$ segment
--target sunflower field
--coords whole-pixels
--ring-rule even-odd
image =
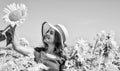
[[[99,32],[101,33],[96,34],[96,39],[92,42],[90,42],[86,40],[82,39],[76,40],[76,43],[72,44],[72,46],[69,46],[69,45],[63,49],[63,54],[66,58],[65,65],[64,63],[63,71],[120,71],[120,48],[119,44],[115,41],[114,37],[114,33],[113,32],[111,33],[103,31]],[[34,60],[34,56],[30,55],[30,57],[24,56],[20,54],[14,50],[13,50],[12,46],[7,47],[0,47],[0,71],[44,71],[48,69],[49,68],[42,63],[36,63]],[[23,4],[16,4],[14,3],[9,5],[8,4],[7,8],[4,8],[5,16],[3,16],[3,19],[5,23],[10,23],[8,24],[12,26],[10,27],[15,27],[24,22],[25,18],[27,14],[27,7]],[[9,25],[8,27],[1,31],[0,32],[0,41],[6,40],[4,39],[7,37],[2,34],[8,34],[5,32],[4,31],[8,29]],[[20,40],[20,44],[23,46],[28,46],[29,44],[29,43],[26,39],[22,38]],[[8,41],[12,39],[13,38],[7,38],[7,45],[8,45],[12,42],[10,41]],[[10,33],[13,34],[14,31]]]
[[[66,46],[68,47],[64,48],[63,54],[67,57],[67,59],[64,66],[64,71],[120,71],[120,47],[114,39],[114,37],[113,33],[107,33],[103,31],[96,35],[96,39],[94,43],[88,42],[88,41],[83,39],[79,39],[76,43],[71,46]],[[34,57],[26,57],[13,50],[12,47],[1,47],[0,50],[0,71],[42,71],[43,69],[47,69],[47,68],[44,64],[40,63],[38,65],[35,61],[34,63]]]

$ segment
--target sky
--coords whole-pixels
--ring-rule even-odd
[[[75,41],[81,38],[82,38],[89,41],[93,41],[96,34],[103,30],[108,31],[106,32],[114,31],[115,33],[115,39],[119,44],[120,42],[120,28],[119,30],[120,22],[120,0],[0,0],[0,17],[2,18],[4,15],[3,9],[8,5],[12,3],[22,3],[26,5],[28,9],[28,15],[24,23],[18,27],[17,26],[17,31],[16,31],[20,38],[26,38],[29,42],[31,46],[36,46],[40,45],[42,41],[41,34],[41,26],[44,21],[50,22],[52,24],[63,24],[67,29],[69,33],[69,36],[66,43],[69,45],[73,44]],[[8,24],[5,24],[0,18],[0,29],[4,29]],[[3,41],[4,42],[0,42],[0,46],[4,46],[5,42]]]

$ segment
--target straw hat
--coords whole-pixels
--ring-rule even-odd
[[[44,36],[48,29],[49,31],[49,28],[52,28],[56,30],[60,35],[61,39],[61,43],[64,48],[64,44],[68,36],[68,32],[66,28],[64,28],[66,27],[60,24],[54,25],[53,25],[47,22],[44,22],[42,25],[42,38]]]

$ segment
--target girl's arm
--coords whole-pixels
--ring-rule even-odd
[[[16,33],[13,33],[15,34],[11,36],[14,36],[12,40],[12,45],[14,50],[26,56],[28,56],[32,54],[33,56],[34,54],[34,48],[29,46],[25,47],[21,45],[20,45],[19,41],[20,42],[16,35]]]

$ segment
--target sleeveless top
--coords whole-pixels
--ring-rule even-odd
[[[60,58],[56,56],[57,57],[53,59],[46,56],[45,49],[43,48],[37,47],[33,49],[35,50],[34,53],[34,57],[35,55],[34,61],[38,63],[42,63],[50,68],[46,71],[62,71],[61,68],[61,64],[62,66],[63,62]]]

